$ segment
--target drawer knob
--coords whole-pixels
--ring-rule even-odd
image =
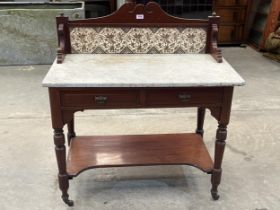
[[[95,102],[98,104],[105,104],[107,101],[107,97],[105,96],[95,96]]]
[[[178,95],[178,97],[182,102],[186,102],[190,100],[189,99],[191,98],[191,95],[190,94],[182,93]]]

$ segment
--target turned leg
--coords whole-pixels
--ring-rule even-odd
[[[76,136],[74,129],[74,117],[67,125],[68,130],[67,137],[68,145],[70,145],[71,141],[72,138]]]
[[[66,159],[65,140],[64,134],[62,128],[58,128],[60,129],[54,129],[54,137],[55,149],[58,167],[59,174],[58,175],[59,187],[62,192],[62,196],[61,196],[64,202],[70,206],[74,206],[72,205],[74,204],[72,200],[69,200],[69,196],[67,192],[69,187],[69,180],[68,175],[66,169]]]
[[[197,126],[196,133],[201,135],[202,137],[204,132],[203,128],[205,116],[205,108],[201,107],[199,107],[197,111]]]
[[[219,123],[219,124],[216,135],[215,151],[214,164],[214,168],[213,170],[211,179],[212,187],[211,191],[212,197],[214,200],[218,200],[219,199],[218,190],[218,186],[220,183],[221,182],[222,168],[221,168],[224,150],[226,142],[225,142],[227,135],[227,126],[223,124]]]

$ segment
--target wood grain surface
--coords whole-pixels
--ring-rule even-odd
[[[109,167],[132,166],[161,165],[191,165],[209,173],[213,170],[213,163],[200,135],[191,133],[192,134],[171,134],[149,135],[138,135],[116,136],[87,136],[77,137],[72,140],[68,156],[67,165],[67,171],[69,176],[76,176],[83,171],[90,168]]]

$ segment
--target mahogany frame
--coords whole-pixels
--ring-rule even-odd
[[[220,17],[213,14],[213,16],[209,16],[208,20],[199,20],[178,18],[170,15],[165,12],[161,8],[158,4],[154,2],[150,2],[145,5],[141,4],[137,4],[133,2],[126,3],[115,12],[109,15],[104,17],[88,19],[78,20],[70,20],[62,14],[56,18],[57,27],[58,43],[59,46],[57,50],[57,63],[62,63],[66,54],[71,54],[71,47],[70,32],[69,28],[78,27],[96,27],[100,26],[113,27],[198,27],[207,29],[206,53],[211,54],[218,63],[222,63],[222,55],[221,51],[218,47],[217,43],[218,37],[218,28]],[[144,15],[144,19],[136,19],[137,14]]]
[[[148,165],[189,165],[196,167],[211,175],[211,182],[212,186],[211,191],[212,199],[219,200],[218,187],[221,181],[222,171],[222,164],[224,149],[226,144],[227,132],[227,128],[230,118],[233,90],[235,88],[231,87],[199,87],[165,88],[80,88],[76,87],[66,88],[49,88],[50,105],[51,109],[52,126],[54,130],[54,140],[58,169],[58,179],[63,201],[70,206],[74,204],[69,198],[68,190],[69,186],[69,180],[76,176],[83,171],[93,168]],[[75,172],[69,172],[69,153],[73,153],[68,151],[68,159],[67,161],[66,152],[65,139],[63,129],[66,124],[68,129],[67,135],[70,148],[74,145],[70,143],[77,140],[76,134],[74,128],[74,116],[75,112],[93,109],[111,109],[134,108],[174,108],[176,107],[197,107],[197,127],[195,133],[203,138],[204,131],[203,127],[205,116],[205,110],[209,109],[212,116],[217,120],[218,124],[216,135],[215,151],[213,163],[209,163],[206,152],[200,159],[209,167],[204,168],[191,162],[177,162],[177,151],[173,157],[172,164],[165,159],[161,159],[160,162],[155,163],[153,159],[149,162],[142,164],[133,163],[127,164],[127,160],[123,160],[120,164],[116,165],[113,154],[112,164],[94,164],[89,167],[84,167],[83,161],[80,160],[74,164]],[[90,95],[93,99],[97,95],[109,94],[114,93],[114,95],[122,94],[123,90],[131,92],[131,90],[137,94],[139,99],[138,103],[134,105],[115,104],[108,106],[104,103],[100,104],[93,102],[90,106],[83,100]],[[147,97],[150,91],[156,91],[159,93],[152,99],[161,101],[161,95],[166,94],[170,96],[170,91],[175,95],[183,93],[191,94],[194,98],[198,98],[202,100],[192,102],[184,99],[181,99],[174,102],[173,98],[166,99],[173,103],[160,103],[154,104],[148,103],[150,99]],[[192,147],[188,148],[184,147],[179,150],[185,154],[194,152]],[[69,101],[65,96],[73,94],[73,93],[81,99],[79,101],[73,98]],[[84,151],[80,150],[78,153],[85,157]],[[161,146],[160,142],[157,146],[159,151]],[[139,158],[141,160],[146,158],[141,155]],[[90,153],[97,152],[94,148]],[[218,97],[212,97],[214,92]],[[145,149],[146,150],[150,149],[150,145]],[[124,149],[128,149],[125,145]],[[123,151],[127,154],[127,150]]]
[[[170,88],[166,87],[150,88],[83,88],[73,87],[69,88],[57,87],[49,87],[49,92],[51,112],[52,124],[54,131],[54,140],[58,169],[58,179],[63,201],[70,206],[73,206],[73,201],[69,199],[68,191],[69,185],[69,180],[76,176],[81,172],[90,168],[139,165],[138,163],[133,163],[128,164],[124,162],[118,165],[91,165],[88,167],[80,167],[81,161],[75,165],[79,169],[69,174],[66,153],[65,138],[63,129],[66,124],[69,132],[67,133],[68,143],[72,148],[71,141],[77,140],[76,134],[74,128],[74,112],[90,109],[152,108],[175,107],[197,107],[197,127],[194,134],[196,139],[198,134],[202,140],[203,134],[203,127],[205,115],[205,109],[209,109],[211,114],[218,121],[218,126],[216,137],[214,161],[210,163],[205,151],[203,161],[208,164],[208,168],[204,168],[191,162],[177,162],[176,155],[172,164],[185,164],[194,166],[210,174],[212,186],[211,193],[214,200],[219,200],[218,189],[221,179],[222,171],[221,167],[227,134],[227,127],[230,117],[231,106],[233,91],[233,86],[227,87],[192,87]],[[190,20],[172,17],[163,11],[158,4],[151,2],[146,5],[136,4],[133,1],[125,4],[117,11],[111,15],[105,17],[92,19],[69,21],[68,17],[61,16],[57,18],[58,40],[59,46],[58,51],[57,62],[62,64],[65,55],[71,53],[71,48],[69,28],[74,27],[105,26],[113,26],[126,27],[130,26],[141,27],[205,27],[207,31],[206,53],[211,54],[217,62],[222,62],[222,56],[220,51],[217,46],[219,16],[210,16],[208,20]],[[109,94],[122,95],[124,90],[130,94],[137,96],[137,103],[133,104],[121,104],[121,99],[115,98],[116,103],[109,106],[105,103],[99,103],[96,98],[106,99]],[[154,163],[152,159],[151,161],[142,165],[162,165],[170,163],[165,160]],[[145,19],[139,20],[134,19],[136,14],[144,14]],[[182,153],[192,152],[193,148],[182,148]],[[153,92],[153,99],[159,103],[151,103],[151,98],[147,97]],[[92,105],[87,104],[88,96],[92,97]],[[167,96],[168,103],[162,101],[162,95]],[[68,96],[74,93],[77,95],[79,99]],[[193,96],[193,100],[188,101],[191,94]],[[124,100],[134,100],[130,97]],[[174,97],[177,98],[174,103]],[[133,89],[133,93],[129,92]]]

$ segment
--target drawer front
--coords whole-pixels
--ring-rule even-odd
[[[246,6],[248,5],[248,1],[250,0],[239,0],[239,5]]]
[[[243,27],[241,26],[220,26],[219,29],[219,33],[218,38],[219,36],[219,41],[220,43],[224,43],[241,42],[242,41],[243,31]]]
[[[221,18],[221,23],[244,23],[245,19],[245,10],[243,9],[237,9],[239,10],[233,9],[217,9],[217,16],[218,14]]]
[[[248,4],[248,0],[216,0],[216,5],[219,6],[246,6]]]
[[[237,5],[238,1],[237,3],[237,0],[216,0],[216,4],[219,6],[233,6]]]
[[[65,92],[62,96],[61,101],[62,99],[62,105],[68,107],[79,107],[102,108],[128,108],[135,107],[139,106],[139,95],[138,91],[128,90],[93,90],[84,92],[86,91],[81,92],[77,91]]]
[[[148,90],[146,93],[146,103],[148,107],[177,107],[197,105],[206,104],[220,104],[222,100],[223,91],[222,88],[210,88],[212,89],[206,88],[176,88],[176,89],[154,90]]]

